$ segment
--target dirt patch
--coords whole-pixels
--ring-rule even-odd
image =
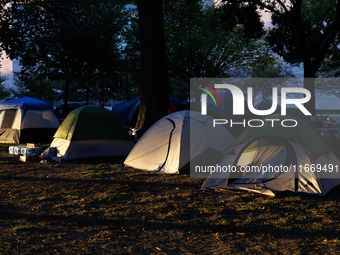
[[[237,194],[213,192],[199,189],[204,180],[192,179],[187,175],[170,175],[149,173],[122,166],[123,158],[102,159],[56,163],[19,162],[17,157],[7,154],[8,145],[0,145],[0,254],[31,254],[202,254],[258,253],[269,254],[316,254],[334,254],[340,251],[340,202],[340,188],[333,189],[326,197],[307,197],[295,196],[271,198],[250,193]]]

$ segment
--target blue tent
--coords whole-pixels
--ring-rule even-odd
[[[59,122],[51,104],[47,102],[27,97],[16,99],[0,103],[0,142],[20,143],[31,142],[39,143],[50,142],[54,134],[59,126]]]
[[[135,124],[140,104],[140,97],[136,97],[136,98],[120,103],[113,105],[112,110],[122,121],[125,125],[132,127],[133,125],[133,121]]]
[[[113,105],[112,110],[122,121],[124,124],[130,127],[134,127],[136,123],[140,104],[140,97],[136,97],[136,98],[120,103]],[[172,97],[170,97],[170,101],[173,105],[178,111],[183,110],[187,108],[188,102],[184,100],[179,99]],[[170,105],[169,108],[170,110]]]
[[[20,98],[12,100],[7,101],[0,103],[0,110],[9,109],[14,109],[19,108],[27,110],[42,110],[40,109],[49,110],[53,110],[53,106],[49,103],[41,100],[35,99],[28,97],[22,97],[24,98]]]

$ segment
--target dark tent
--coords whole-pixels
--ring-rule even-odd
[[[136,123],[140,104],[140,97],[136,97],[136,98],[120,103],[113,105],[112,110],[122,121],[124,124],[130,127],[134,127]],[[184,100],[179,99],[172,97],[170,97],[169,104],[169,113],[172,113],[177,111],[184,110],[187,108],[188,102]]]

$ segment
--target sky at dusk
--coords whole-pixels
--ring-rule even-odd
[[[1,69],[0,74],[2,75],[6,75],[11,73],[12,71],[12,61],[8,58],[4,57],[6,56],[4,52],[3,51],[1,60],[0,65],[2,66]]]

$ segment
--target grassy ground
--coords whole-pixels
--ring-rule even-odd
[[[340,188],[333,189],[326,197],[309,197],[293,196],[272,198],[248,193],[238,194],[213,192],[200,189],[203,180],[192,179],[187,175],[174,175],[154,174],[121,166],[123,158],[78,161],[59,163],[19,162],[16,156],[7,154],[8,145],[0,145],[0,254],[194,254],[229,254],[233,253],[290,254],[335,254],[340,252]]]

